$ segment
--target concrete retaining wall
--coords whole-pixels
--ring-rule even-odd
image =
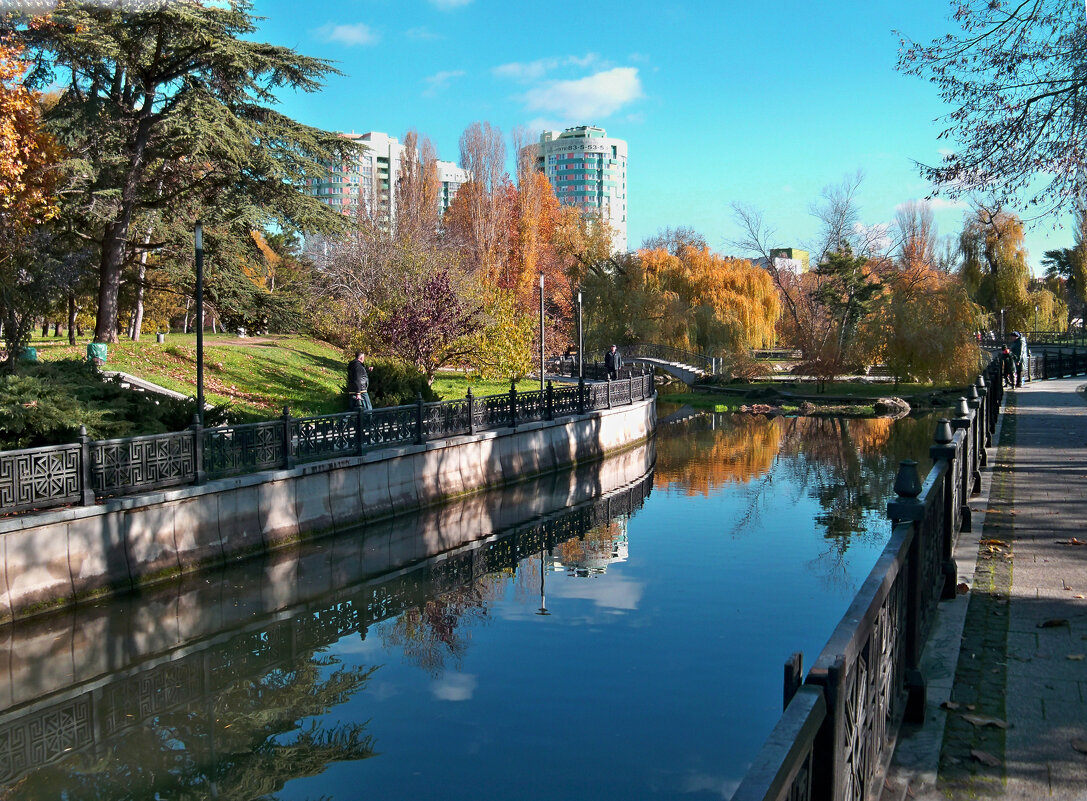
[[[294,615],[306,615],[371,591],[394,600],[410,585],[414,603],[424,603],[430,595],[414,576],[425,575],[429,560],[444,560],[464,549],[480,548],[505,531],[577,507],[643,480],[656,459],[652,441],[626,449],[596,464],[556,472],[501,490],[480,492],[451,503],[340,531],[318,542],[312,541],[201,576],[186,576],[101,605],[71,606],[54,614],[0,627],[0,729],[28,714],[35,718],[41,701],[63,701],[100,684],[120,682],[195,651],[213,647],[232,633],[265,627]],[[373,617],[361,621],[364,627],[400,611],[396,603],[389,609],[373,603]]]
[[[75,507],[0,520],[0,623],[55,609],[80,599],[119,592],[331,532],[352,527],[488,487],[519,481],[569,465],[593,460],[646,439],[655,429],[655,404],[651,401],[497,431],[381,450],[279,471],[272,471],[113,500],[94,507]]]

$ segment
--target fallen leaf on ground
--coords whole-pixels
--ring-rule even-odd
[[[1071,741],[1072,747],[1079,752],[1087,754],[1087,741],[1075,739]]]
[[[1007,543],[1003,541],[996,539],[990,538],[980,540],[980,544],[992,546],[1007,547]]]
[[[1073,537],[1068,540],[1063,540],[1057,541],[1057,544],[1065,545],[1080,546],[1087,545],[1087,541],[1083,541]]]
[[[991,726],[1003,729],[1009,728],[1007,722],[997,718],[985,715],[967,714],[963,714],[963,719],[976,726]]]
[[[957,585],[956,590],[959,595],[967,594],[969,591],[969,586],[966,582],[962,582]]]
[[[1043,621],[1035,626],[1038,628],[1051,628],[1068,626],[1069,622],[1067,619],[1059,618],[1051,619]]]
[[[1071,654],[1067,655],[1067,659],[1071,661],[1082,661],[1086,658],[1084,654]]]
[[[955,710],[959,709],[961,705],[957,702],[952,701],[948,700],[948,701],[943,702],[940,706],[945,709],[951,710]]]
[[[989,766],[995,767],[1001,764],[1000,760],[996,757],[986,752],[975,749],[972,749],[970,753],[975,760]]]

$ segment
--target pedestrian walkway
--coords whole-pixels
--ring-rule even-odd
[[[942,604],[921,666],[928,683],[928,707],[924,726],[903,729],[883,794],[885,801],[908,798],[928,800],[979,798],[1087,801],[1087,403],[1082,392],[1084,377],[1034,382],[1006,395],[1005,409],[983,477],[983,494],[973,500],[973,532],[961,535],[956,549],[961,595]]]

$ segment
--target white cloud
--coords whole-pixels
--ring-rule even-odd
[[[529,62],[514,62],[498,66],[492,69],[492,74],[496,77],[526,83],[542,79],[548,73],[565,66],[571,66],[583,69],[592,65],[599,61],[599,56],[594,53],[588,53],[583,56],[573,56],[544,58]]]
[[[599,607],[617,610],[636,610],[640,604],[644,589],[644,585],[619,574],[608,574],[594,576],[591,580],[574,579],[554,584],[548,584],[548,594],[555,597],[589,600]]]
[[[336,25],[329,23],[315,30],[314,34],[328,41],[336,42],[349,46],[362,46],[376,44],[379,40],[379,36],[368,26],[362,23]]]
[[[432,695],[439,700],[450,701],[464,701],[472,699],[477,683],[477,677],[472,674],[452,674],[434,682],[431,688]]]
[[[642,91],[637,68],[629,67],[618,67],[576,80],[555,81],[543,86],[531,89],[522,96],[528,110],[556,113],[567,119],[589,122],[610,116],[625,105],[641,97]]]
[[[451,81],[466,74],[464,70],[450,70],[448,71],[441,71],[430,76],[425,77],[423,80],[427,87],[423,92],[424,96],[434,96],[449,85]]]
[[[407,30],[405,35],[410,39],[419,40],[436,40],[444,38],[441,34],[435,33],[424,26],[422,27],[418,27]]]

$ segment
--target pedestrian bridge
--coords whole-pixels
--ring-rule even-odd
[[[659,369],[691,385],[708,376],[717,375],[720,369],[721,359],[654,343],[639,343],[619,346],[625,368],[640,366]],[[578,365],[575,357],[553,358],[548,369],[562,375],[578,376]],[[601,360],[583,363],[583,376],[589,380],[605,380],[608,376]]]

